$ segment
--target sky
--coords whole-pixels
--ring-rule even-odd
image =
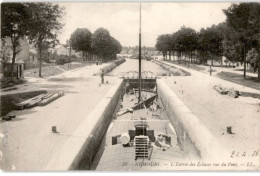
[[[58,4],[65,9],[66,14],[63,18],[63,22],[65,25],[59,35],[59,40],[63,45],[69,37],[78,28],[86,28],[93,32],[100,27],[108,29],[111,35],[119,41],[122,46],[138,46],[139,24],[139,7],[140,3],[132,2],[133,3],[125,2],[64,2]],[[198,3],[194,2],[150,2],[144,3],[143,1],[142,6],[142,46],[154,47],[158,36],[162,34],[171,34],[179,30],[183,26],[190,27],[198,31],[202,28],[207,28],[214,24],[218,24],[225,21],[226,17],[223,12],[223,9],[227,9],[231,4],[226,2],[202,2]]]

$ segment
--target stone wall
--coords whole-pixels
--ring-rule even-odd
[[[165,109],[170,120],[175,128],[176,132],[178,136],[178,141],[181,145],[182,149],[187,153],[196,152],[199,157],[204,160],[216,161],[225,159],[228,155],[225,149],[210,132],[200,121],[165,83],[162,79],[157,81],[157,88],[158,94],[163,103]]]

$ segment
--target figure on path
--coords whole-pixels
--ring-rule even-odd
[[[102,70],[101,77],[101,84],[104,84],[104,70]]]
[[[130,85],[128,79],[125,85],[125,93],[128,94],[129,93]]]

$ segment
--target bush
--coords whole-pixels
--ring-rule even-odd
[[[97,74],[100,75],[101,75],[101,73],[103,70],[105,74],[110,72],[119,65],[125,62],[127,60],[123,59],[118,59],[116,60],[111,64],[103,68],[102,68],[100,73]]]
[[[55,63],[58,65],[62,65],[66,63],[70,62],[69,56],[65,55],[59,55],[59,57],[58,55]]]
[[[12,82],[10,77],[2,77],[0,81],[0,87],[2,88],[13,87],[15,85],[22,84],[26,82],[26,80],[22,78],[16,79],[18,78],[14,78]]]

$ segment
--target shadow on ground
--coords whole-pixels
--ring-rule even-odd
[[[52,78],[48,79],[48,81],[57,82],[65,82],[80,81],[87,81],[91,79],[87,78],[81,78],[83,77],[79,78],[78,77],[74,78],[69,78],[63,77],[65,78]]]
[[[11,122],[15,122],[24,120],[26,118],[21,118],[17,117],[15,118],[11,118],[13,119],[6,121],[8,120],[0,120],[0,123]]]

